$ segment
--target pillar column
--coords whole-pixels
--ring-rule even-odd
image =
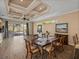
[[[28,36],[29,34],[29,23],[26,23],[26,32]]]
[[[8,38],[9,34],[8,33],[8,21],[5,21],[4,30],[4,38]]]

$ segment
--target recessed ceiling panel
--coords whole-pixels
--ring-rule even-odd
[[[25,16],[28,16],[33,17],[39,13],[35,11],[32,11]]]
[[[7,16],[18,18],[19,18],[23,15],[20,13],[15,11],[10,8],[10,10],[8,14],[10,14]]]
[[[47,6],[46,5],[41,3],[42,4],[40,4],[35,8],[33,9],[38,12],[42,12],[46,10],[47,8]]]
[[[10,9],[9,13],[12,14],[16,15],[21,16],[22,14],[11,9]]]
[[[18,5],[19,5],[26,8],[27,7],[34,1],[32,0],[10,0],[10,4],[11,3]]]

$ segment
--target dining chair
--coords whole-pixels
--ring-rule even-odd
[[[76,38],[77,37],[73,36],[73,39],[74,47],[77,43]]]
[[[27,58],[29,56],[31,57],[29,59],[33,59],[31,58],[33,58],[33,54],[37,53],[38,51],[40,53],[39,47],[38,49],[36,46],[32,46],[34,45],[30,43],[32,42],[25,40],[27,52],[27,56],[26,58],[28,59],[28,58]]]
[[[73,39],[74,47],[77,43],[78,45],[78,35],[76,33],[73,37]]]
[[[43,39],[45,37],[45,33],[43,33],[42,36]]]
[[[44,50],[48,52],[48,59],[52,59],[52,54],[53,52],[53,57],[56,57],[55,48],[53,45],[53,42],[50,42],[52,43],[48,45],[43,48]]]
[[[56,49],[60,49],[60,47],[63,51],[64,49],[63,45],[64,47],[64,40],[65,36],[64,36],[57,38],[58,40],[53,43]]]
[[[78,44],[78,39],[79,39],[77,34],[75,34],[76,40]]]
[[[74,45],[73,48],[74,46],[73,55],[73,59],[75,59],[75,49],[77,42],[77,36],[75,34],[73,37],[73,41]]]
[[[38,34],[34,34],[36,35],[33,35],[34,39],[38,39]]]

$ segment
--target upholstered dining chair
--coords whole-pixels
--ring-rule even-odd
[[[44,50],[48,52],[48,59],[52,59],[52,53],[54,58],[55,56],[56,58],[55,47],[53,46],[53,42],[50,42],[52,43],[48,45],[43,48]]]
[[[37,47],[32,45],[30,41],[25,40],[27,52],[27,56],[26,58],[28,59],[27,57],[30,56],[29,59],[33,59],[31,58],[33,58],[33,54],[37,53],[38,51],[40,53],[39,47],[38,49]]]

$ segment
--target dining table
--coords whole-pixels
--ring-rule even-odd
[[[43,37],[41,38],[37,38],[39,39],[35,40],[35,46],[36,44],[39,49],[40,49],[41,55],[41,59],[43,59],[43,47],[48,46],[46,45],[52,44],[50,43],[56,41],[56,38],[55,37],[51,37],[45,38],[47,37]]]
[[[35,44],[39,46],[43,47],[51,43],[51,42],[56,40],[55,37],[47,37],[49,38],[44,37],[43,38],[39,38],[35,40]]]
[[[53,42],[57,40],[54,36],[48,37],[49,38],[45,37],[41,37],[39,38],[34,40],[33,37],[34,36],[26,36],[28,37],[24,40],[30,41],[34,41],[34,45],[40,49],[41,57],[41,59],[43,59],[43,47],[47,46],[48,45],[52,43],[50,42]]]

